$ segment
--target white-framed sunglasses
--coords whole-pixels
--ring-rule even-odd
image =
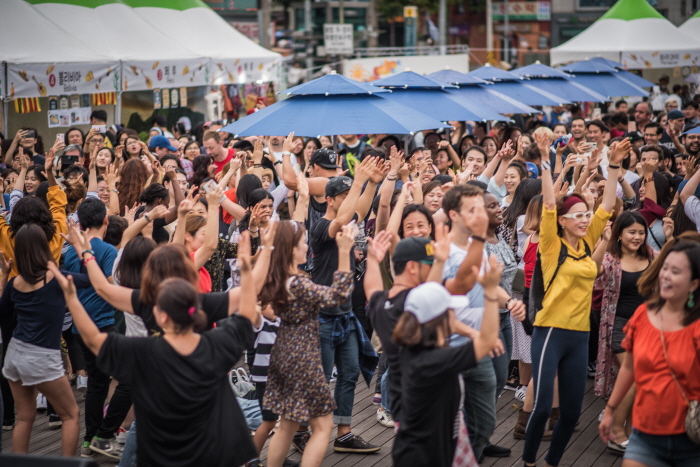
[[[593,211],[588,211],[586,212],[568,213],[560,216],[562,217],[576,220],[580,220],[584,218],[589,219],[594,215]]]

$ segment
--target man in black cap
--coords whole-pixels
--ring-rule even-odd
[[[667,130],[664,130],[658,144],[668,148],[675,154],[682,152],[676,145],[673,140],[674,138],[678,138],[682,132],[685,119],[683,112],[677,109],[668,112],[667,117]]]
[[[338,424],[337,438],[334,444],[334,450],[339,452],[366,453],[377,452],[381,447],[372,445],[351,432],[352,410],[354,402],[354,393],[360,370],[360,354],[365,347],[360,347],[359,343],[365,335],[361,325],[352,312],[351,300],[333,308],[322,308],[319,315],[322,363],[326,379],[330,381],[334,364],[338,369],[338,373],[334,396],[338,407],[334,412],[334,423]],[[309,244],[313,254],[313,263],[312,278],[315,283],[328,286],[332,284],[333,273],[337,270],[338,254],[335,238],[340,229],[352,221],[362,221],[369,211],[378,184],[384,177],[383,163],[380,167],[375,158],[368,158],[357,166],[354,182],[350,177],[340,176],[329,179],[325,185],[326,212],[309,231]],[[355,255],[351,253],[351,271],[355,266]],[[313,164],[320,163],[318,159]]]

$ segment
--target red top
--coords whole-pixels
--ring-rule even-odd
[[[524,269],[524,284],[526,288],[530,288],[531,282],[532,277],[536,263],[537,255],[537,251],[538,243],[532,242],[532,234],[529,238],[529,243],[523,255]]]
[[[224,194],[226,197],[235,203],[237,202],[236,191],[235,189],[230,189],[226,191],[225,190]],[[229,224],[233,221],[234,217],[233,215],[222,209],[221,211],[223,214],[222,220],[223,218],[224,223]]]
[[[226,157],[223,161],[219,162],[215,160],[214,159],[214,163],[216,166],[216,172],[217,174],[221,172],[226,164],[231,160],[234,154],[234,149],[230,148],[223,148],[228,151],[228,153]]]
[[[212,290],[212,281],[209,272],[203,267],[201,267],[198,272],[199,276],[199,284],[201,293],[210,293]],[[195,251],[190,254],[192,260],[194,261]]]
[[[669,363],[665,359],[659,329],[650,322],[646,304],[642,304],[637,310],[624,329],[626,336],[622,345],[629,352],[633,352],[634,375],[636,386],[636,393],[633,410],[633,427],[645,433],[655,435],[672,435],[685,433],[684,422],[688,406],[683,397],[669,370],[669,364],[673,370],[688,400],[700,400],[700,363],[697,352],[700,348],[700,319],[679,331],[664,332]]]

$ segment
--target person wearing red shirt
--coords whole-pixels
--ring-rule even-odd
[[[218,132],[209,130],[204,133],[203,138],[203,147],[205,148],[207,155],[212,156],[214,160],[214,164],[216,165],[216,173],[220,173],[224,167],[232,158],[235,150],[231,148],[224,148],[221,136]]]

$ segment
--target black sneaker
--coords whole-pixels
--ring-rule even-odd
[[[596,374],[596,362],[589,362],[587,369],[588,373],[587,372],[588,378],[595,378]]]
[[[359,436],[355,435],[351,435],[348,439],[341,441],[336,437],[333,448],[335,452],[358,453],[371,453],[378,452],[381,448],[381,446],[376,446],[368,443]]]
[[[511,455],[511,450],[507,448],[491,444],[490,444],[484,448],[483,453],[484,457],[496,457],[498,458],[503,457],[507,457]]]
[[[57,415],[52,415],[49,415],[49,418],[48,425],[50,429],[57,429],[61,427],[62,426],[62,422],[59,416]]]
[[[122,455],[122,448],[116,443],[115,439],[104,439],[94,436],[90,444],[90,449],[93,451],[115,459],[121,459]]]
[[[307,431],[300,434],[295,434],[293,439],[292,444],[295,448],[295,449],[301,453],[303,453],[306,446],[310,437],[310,432]]]
[[[293,461],[290,459],[285,459],[283,463],[283,467],[298,467],[301,465],[297,462]]]

